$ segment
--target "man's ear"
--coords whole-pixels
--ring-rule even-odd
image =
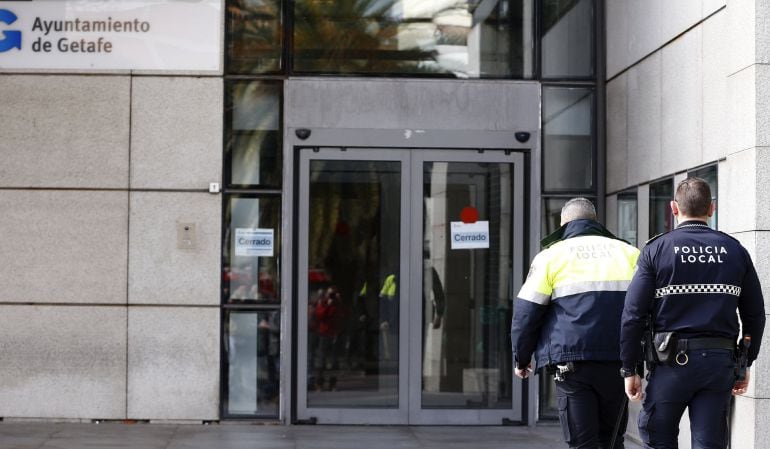
[[[678,203],[676,203],[676,201],[671,200],[673,201],[670,201],[670,206],[672,213],[674,216],[678,216],[679,212]]]
[[[709,211],[707,215],[709,218],[712,217],[716,209],[716,205],[715,202],[712,202],[709,208]]]

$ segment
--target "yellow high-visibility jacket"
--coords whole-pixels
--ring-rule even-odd
[[[560,228],[557,241],[537,255],[532,262],[529,274],[515,301],[511,335],[514,355],[517,364],[521,369],[529,364],[534,353],[538,367],[569,361],[584,360],[606,361],[619,360],[620,321],[624,303],[625,293],[632,278],[639,250],[614,236],[595,220],[574,220]]]

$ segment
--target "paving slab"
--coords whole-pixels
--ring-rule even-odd
[[[515,426],[511,427],[493,426],[468,427],[444,426],[291,426],[276,424],[250,423],[179,424],[117,423],[4,422],[0,424],[0,449],[257,449],[462,449],[566,449],[558,422],[539,423],[537,427]],[[642,449],[635,442],[627,441],[624,449]]]

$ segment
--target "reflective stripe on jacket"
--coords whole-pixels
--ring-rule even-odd
[[[597,222],[590,220],[576,220],[565,225],[561,239],[537,255],[533,261],[527,278],[516,299],[511,333],[514,357],[519,367],[527,366],[534,352],[538,367],[561,362],[580,360],[619,360],[620,319],[624,303],[625,292],[630,282],[639,253],[638,249],[613,236]]]
[[[693,220],[681,223],[676,229],[651,239],[644,248],[638,262],[638,269],[629,288],[622,320],[621,343],[622,359],[625,366],[633,366],[642,356],[639,344],[648,315],[652,315],[654,332],[671,331],[684,338],[717,337],[737,340],[740,332],[751,335],[752,343],[748,351],[749,367],[759,353],[766,321],[764,299],[759,279],[749,253],[734,237],[712,229],[703,221]]]

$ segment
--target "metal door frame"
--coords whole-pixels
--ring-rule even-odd
[[[524,208],[526,192],[524,154],[508,150],[429,149],[396,147],[385,148],[349,148],[328,146],[323,148],[299,148],[298,210],[297,223],[298,229],[296,297],[297,322],[296,387],[296,419],[302,421],[315,419],[318,423],[349,424],[428,424],[499,425],[506,419],[517,421],[522,420],[522,382],[514,378],[512,389],[512,408],[492,410],[436,409],[422,409],[422,270],[417,270],[422,264],[422,227],[423,163],[427,161],[458,162],[496,162],[513,164],[513,209],[512,213],[513,275],[512,295],[520,288],[523,279],[515,274],[523,272],[523,253],[526,253],[524,231],[525,225]],[[307,317],[308,291],[303,282],[308,271],[309,183],[309,170],[310,160],[401,161],[401,219],[400,264],[401,304],[407,307],[399,307],[399,379],[398,408],[327,408],[307,406]]]
[[[423,311],[422,293],[423,289],[422,251],[423,245],[423,163],[428,162],[465,162],[508,163],[513,165],[512,220],[512,231],[513,285],[509,286],[512,300],[524,280],[515,273],[522,273],[523,257],[516,257],[516,250],[524,251],[524,155],[506,150],[437,150],[421,149],[412,152],[411,181],[412,185],[411,206],[411,239],[410,270],[412,274],[409,295],[411,301],[409,305],[411,318],[409,348],[409,421],[409,425],[501,425],[505,419],[513,421],[522,421],[522,391],[521,380],[512,375],[512,409],[453,409],[449,408],[429,409],[422,409],[422,393],[423,343],[422,339]]]
[[[409,222],[406,218],[410,212],[410,151],[402,149],[364,149],[330,148],[304,149],[299,152],[300,167],[299,172],[298,250],[297,271],[297,310],[306,311],[308,307],[308,290],[303,284],[308,272],[308,259],[309,195],[309,166],[311,160],[395,161],[401,163],[401,218],[400,265],[399,282],[401,286],[410,284],[408,250],[409,239],[404,237],[409,236]],[[334,408],[308,407],[307,402],[307,313],[298,313],[297,328],[297,382],[296,394],[297,418],[302,421],[315,418],[317,422],[339,424],[404,424],[408,422],[408,393],[407,389],[408,363],[408,351],[404,349],[408,343],[408,332],[410,327],[408,307],[399,307],[399,363],[398,408]]]

